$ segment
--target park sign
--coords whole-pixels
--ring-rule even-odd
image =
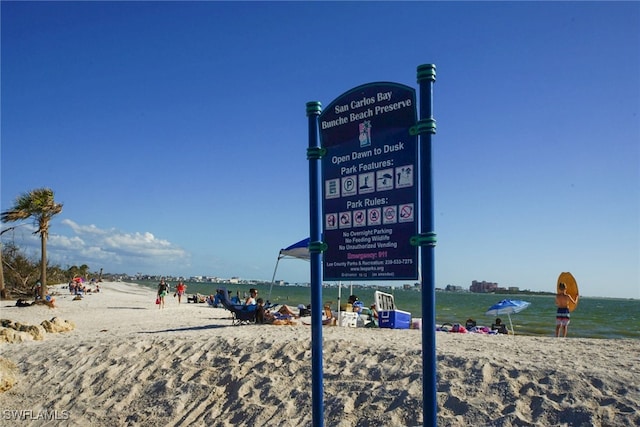
[[[327,152],[322,155],[322,205],[323,239],[327,246],[323,253],[323,280],[401,280],[418,278],[418,249],[409,242],[417,234],[418,214],[418,176],[416,169],[418,162],[417,137],[409,131],[417,122],[415,89],[404,85],[387,82],[364,84],[348,91],[333,101],[319,116],[320,147]]]

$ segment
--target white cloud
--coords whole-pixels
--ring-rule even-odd
[[[108,233],[109,231],[100,229],[93,224],[85,226],[80,225],[73,221],[68,219],[65,219],[60,222],[64,225],[66,225],[69,227],[77,234],[90,234],[103,235]]]
[[[113,228],[107,229],[102,229],[94,225],[82,225],[66,218],[60,223],[68,228],[70,235],[60,234],[50,234],[48,246],[48,252],[50,260],[63,266],[87,264],[93,269],[102,268],[110,272],[129,272],[146,271],[152,273],[156,271],[165,271],[169,268],[173,268],[187,264],[189,260],[189,254],[183,249],[178,247],[167,240],[158,238],[149,232],[139,232],[127,233]]]
[[[80,246],[84,246],[85,244],[84,240],[79,237],[75,236],[71,237],[59,235],[50,235],[48,242],[48,247],[51,246],[72,250]],[[39,236],[38,239],[39,242]]]

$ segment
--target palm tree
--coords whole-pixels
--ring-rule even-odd
[[[40,279],[41,285],[41,296],[44,300],[47,292],[46,285],[46,269],[47,265],[46,248],[46,243],[49,233],[49,226],[51,218],[62,211],[63,205],[55,202],[53,189],[45,188],[39,188],[23,194],[17,198],[13,207],[1,213],[0,218],[2,222],[13,222],[33,218],[38,227],[34,234],[40,234],[41,242],[41,275]]]

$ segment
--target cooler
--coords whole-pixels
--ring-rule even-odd
[[[411,313],[396,309],[393,295],[377,291],[375,293],[376,309],[378,313],[378,324],[381,328],[404,329],[409,329],[411,324]]]
[[[387,310],[385,311],[378,311],[378,320],[380,328],[405,329],[409,329],[411,324],[411,313],[399,310]]]

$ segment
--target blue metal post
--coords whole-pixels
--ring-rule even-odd
[[[436,340],[435,335],[435,271],[434,254],[436,239],[434,228],[434,218],[432,172],[432,145],[431,138],[435,131],[435,121],[432,114],[433,107],[432,102],[433,83],[435,79],[435,64],[425,64],[418,67],[417,71],[420,90],[419,151],[421,176],[420,199],[421,212],[420,227],[421,246],[422,300],[422,317],[423,391],[423,426],[437,426],[437,420]]]
[[[324,423],[323,396],[323,366],[322,343],[322,281],[321,254],[324,245],[322,241],[321,224],[322,207],[321,202],[321,179],[320,168],[322,153],[322,149],[319,144],[318,129],[318,118],[322,111],[321,102],[307,102],[306,107],[309,126],[309,142],[307,156],[309,163],[310,224],[310,239],[309,250],[310,254],[312,325],[311,324],[312,340],[311,346],[312,352],[312,416],[314,427],[323,427]]]

